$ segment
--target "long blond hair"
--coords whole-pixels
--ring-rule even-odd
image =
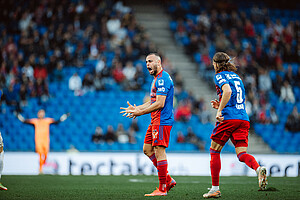
[[[216,67],[215,72],[218,73],[222,71],[231,71],[235,72],[238,70],[233,62],[233,58],[232,60],[226,53],[222,52],[217,52],[213,57],[213,62],[217,63],[216,64]]]

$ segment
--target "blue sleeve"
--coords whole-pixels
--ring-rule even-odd
[[[223,88],[221,87],[225,84],[229,84],[229,83],[224,74],[216,74],[214,78],[214,81],[216,85],[220,88]]]
[[[165,79],[161,77],[162,78],[158,78],[155,84],[156,90],[157,88],[156,95],[162,95],[167,96],[168,91],[169,93],[171,82],[170,84],[171,80],[167,79]]]
[[[2,90],[0,88],[0,99],[2,95]]]

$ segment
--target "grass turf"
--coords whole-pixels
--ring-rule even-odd
[[[78,199],[82,200],[105,199],[120,199],[124,200],[131,199],[147,199],[151,198],[168,199],[178,199],[182,200],[189,199],[202,199],[202,195],[208,191],[207,188],[210,187],[210,177],[197,177],[175,176],[177,184],[168,194],[166,197],[144,197],[144,193],[151,193],[157,185],[158,179],[156,176],[67,176],[41,175],[39,176],[2,176],[2,183],[8,187],[8,191],[0,191],[0,199],[7,200],[15,199],[18,200],[34,200],[53,199],[57,200]],[[294,178],[283,177],[277,178],[273,177],[269,177],[268,191],[258,191],[257,177],[220,177],[222,199],[241,199],[245,200],[262,199],[300,199],[300,177]]]

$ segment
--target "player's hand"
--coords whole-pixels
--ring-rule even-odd
[[[19,113],[18,112],[17,118],[22,122],[26,121],[25,120],[25,118]]]
[[[128,100],[127,102],[128,106],[127,108],[123,107],[121,107],[119,108],[124,111],[120,111],[120,114],[124,114],[122,115],[128,117],[129,114],[128,111],[132,111],[136,108],[130,104]]]
[[[211,103],[212,108],[217,109],[219,108],[220,102],[216,99],[214,100],[212,100]]]
[[[142,111],[134,104],[134,109],[132,110],[128,110],[127,114],[128,112],[128,115],[126,117],[135,119],[137,117],[141,115],[142,115]]]
[[[216,117],[217,121],[222,122],[223,122],[224,118],[222,115],[221,111],[218,111]]]
[[[61,123],[62,122],[64,121],[68,118],[68,114],[63,114],[60,118]]]

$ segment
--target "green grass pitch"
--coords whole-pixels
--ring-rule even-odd
[[[200,177],[174,176],[178,184],[170,191],[166,197],[144,197],[144,193],[151,193],[158,184],[158,178],[155,176],[145,176],[141,175],[137,176],[65,176],[43,175],[37,176],[3,176],[1,182],[8,187],[8,191],[0,191],[0,200],[9,200],[13,199],[20,200],[48,200],[52,199],[59,200],[85,200],[120,199],[124,200],[131,199],[178,199],[182,200],[189,199],[203,199],[202,194],[208,191],[207,188],[210,187],[210,177]],[[221,199],[237,199],[241,200],[268,199],[300,199],[300,178],[277,177],[269,177],[269,191],[258,191],[257,177],[220,177],[221,191],[222,195]]]

